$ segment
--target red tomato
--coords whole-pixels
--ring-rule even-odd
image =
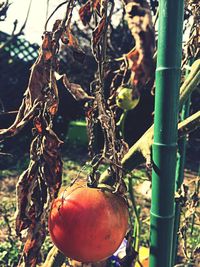
[[[63,254],[68,257],[81,262],[96,262],[111,256],[119,247],[126,233],[128,225],[128,211],[127,206],[123,198],[112,193],[95,188],[92,188],[77,186],[76,185],[62,192],[52,205],[49,218],[49,232],[54,243]]]

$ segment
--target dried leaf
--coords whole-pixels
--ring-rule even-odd
[[[37,131],[40,135],[43,131],[43,129],[41,121],[37,116],[35,119],[34,117],[34,125],[37,130]]]
[[[92,9],[91,2],[90,0],[86,2],[79,10],[79,15],[82,22],[85,27],[89,22],[90,22],[92,14]]]
[[[79,47],[78,41],[72,33],[70,29],[67,29],[65,33],[63,33],[63,36],[62,34],[61,39],[63,43],[69,45],[67,46],[72,47],[78,49]]]
[[[99,9],[100,8],[100,4],[101,0],[92,0],[94,10],[95,9]]]
[[[104,31],[104,29],[106,21],[106,17],[104,15],[99,22],[97,26],[94,30],[92,34],[92,41],[93,51],[95,51],[97,46],[99,43],[103,35]]]
[[[55,198],[61,185],[62,169],[62,163],[59,149],[61,142],[49,126],[53,116],[57,113],[59,101],[58,98],[58,90],[55,75],[57,63],[54,54],[56,50],[55,48],[56,44],[55,39],[59,32],[59,21],[56,26],[54,24],[55,32],[45,32],[42,45],[39,52],[39,55],[31,70],[28,86],[14,123],[7,129],[0,129],[0,139],[14,135],[29,121],[34,117],[34,131],[35,137],[31,143],[30,154],[31,159],[28,167],[19,178],[17,185],[17,199],[16,222],[16,232],[19,236],[22,230],[28,229],[28,233],[22,256],[23,262],[19,263],[19,266],[36,266],[38,254],[45,237],[45,224],[47,212],[43,207],[49,206],[49,202]]]
[[[17,186],[17,196],[18,198],[16,216],[16,231],[19,236],[21,231],[28,228],[28,233],[23,252],[23,259],[27,267],[28,266],[35,266],[38,254],[45,237],[44,218],[47,216],[43,206],[47,204],[47,197],[48,191],[50,194],[50,200],[54,199],[57,195],[61,185],[62,171],[62,163],[59,148],[62,143],[54,132],[49,128],[43,129],[44,122],[43,122],[38,118],[34,120],[36,125],[40,125],[39,130],[42,129],[43,137],[39,135],[36,136],[31,145],[31,152],[32,158],[27,169],[20,177]]]
[[[91,100],[95,98],[93,97],[88,95],[79,84],[71,83],[70,82],[65,74],[63,77],[63,83],[68,90],[71,94],[77,101],[82,100]]]
[[[16,216],[16,231],[17,235],[19,235],[21,231],[27,228],[28,228],[31,223],[28,212],[29,212],[29,199],[31,199],[31,192],[34,185],[35,181],[37,178],[35,174],[35,171],[37,167],[38,167],[36,162],[32,161],[31,161],[27,170],[23,172],[19,178],[16,188],[17,199]]]
[[[127,57],[132,74],[131,76],[132,84],[137,87],[142,87],[150,80],[154,77],[154,70],[155,66],[153,56],[155,45],[155,41],[154,32],[151,15],[150,9],[148,3],[145,1],[137,1],[131,0],[133,1],[124,1],[125,3],[126,19],[128,23],[129,28],[135,40],[135,50],[128,53]]]
[[[59,150],[60,147],[63,142],[62,142],[52,130],[47,128],[47,130],[46,134],[43,138],[42,142],[43,148],[43,152],[44,164],[43,164],[46,183],[50,191],[50,194],[52,198],[56,197],[59,189],[61,185],[62,175],[62,165],[61,156]]]
[[[41,221],[35,222],[37,223],[32,224],[28,231],[28,234],[26,242],[24,246],[23,252],[23,256],[22,258],[25,264],[25,266],[35,267],[37,262],[37,258],[36,255],[38,255],[42,245],[45,239],[46,235],[46,229],[45,218],[42,218]],[[23,266],[23,262],[22,265],[21,264],[17,266],[22,266]]]
[[[53,32],[55,33],[59,28],[61,24],[62,20],[58,19],[54,22],[54,23],[52,31]]]
[[[46,33],[45,34],[43,38],[42,48],[44,60],[47,61],[51,59],[53,55],[52,52],[52,44],[51,42],[52,38],[52,34],[48,32]]]

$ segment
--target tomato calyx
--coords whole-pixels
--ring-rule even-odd
[[[114,187],[109,185],[105,183],[99,183],[97,187],[98,188],[102,190],[103,191],[108,191],[112,193],[115,192],[115,188]]]

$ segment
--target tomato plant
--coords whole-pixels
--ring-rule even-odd
[[[55,199],[52,205],[49,218],[49,229],[51,237],[54,243],[61,252],[68,257],[81,262],[96,262],[111,256],[117,249],[120,245],[126,233],[128,225],[128,211],[126,202],[122,197],[107,191],[103,191],[97,188],[91,188],[84,186],[77,186],[75,185],[64,191]]]

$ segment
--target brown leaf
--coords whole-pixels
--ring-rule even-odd
[[[61,24],[62,20],[58,19],[54,22],[54,23],[53,27],[52,32],[56,32],[59,28]]]
[[[69,45],[67,46],[72,47],[78,49],[79,47],[78,41],[72,33],[70,29],[67,29],[66,32],[63,33],[61,37],[61,39],[63,43]]]
[[[17,235],[19,235],[21,231],[27,228],[31,223],[28,212],[29,212],[29,199],[31,199],[32,189],[37,178],[35,171],[37,167],[38,167],[36,162],[32,161],[31,161],[27,170],[23,172],[19,178],[16,188],[17,196],[16,218],[16,231]]]
[[[131,76],[132,84],[137,87],[142,87],[154,77],[155,64],[154,63],[153,56],[155,45],[155,38],[150,9],[148,3],[145,1],[138,1],[130,0],[128,1],[124,1],[126,5],[125,7],[126,15],[126,19],[128,23],[129,28],[135,40],[135,49],[127,54],[127,57],[132,74]]]
[[[101,0],[92,0],[93,4],[93,8],[95,9],[99,9]]]
[[[82,100],[90,100],[95,98],[93,97],[88,95],[79,84],[71,83],[70,82],[65,74],[63,77],[63,83],[68,90],[71,94],[77,101]]]
[[[38,118],[40,117],[35,117],[34,120],[34,125],[40,135],[43,131],[43,127],[40,119]]]
[[[29,229],[22,256],[23,262],[19,263],[19,266],[36,266],[38,254],[46,234],[45,229],[45,225],[47,213],[45,209],[56,196],[61,185],[62,171],[62,163],[59,148],[62,142],[58,138],[51,128],[51,120],[57,111],[59,102],[58,97],[58,92],[55,75],[57,68],[57,63],[55,53],[58,49],[54,37],[59,36],[60,28],[60,21],[57,21],[54,25],[55,32],[45,32],[42,45],[39,51],[39,55],[32,67],[28,85],[21,106],[14,122],[9,128],[0,130],[0,139],[14,135],[29,121],[34,118],[35,136],[31,144],[30,153],[30,162],[28,168],[20,175],[17,185],[17,199],[16,222],[16,231],[19,236],[22,230]]]
[[[39,51],[39,55],[32,67],[27,89],[26,89],[24,97],[15,120],[13,124],[7,129],[0,129],[0,140],[14,135],[18,133],[24,126],[27,122],[31,120],[39,106],[41,107],[46,101],[48,99],[47,104],[48,108],[52,113],[52,109],[49,107],[56,106],[55,101],[58,105],[58,96],[56,83],[54,73],[51,75],[52,72],[50,68],[50,64],[45,64],[51,57],[52,52],[51,40],[52,35],[49,33],[45,33],[42,45]],[[49,94],[47,99],[45,97],[46,91],[50,87],[48,86],[52,86],[53,93]],[[56,111],[53,107],[53,116]],[[51,81],[49,80],[51,76]]]
[[[37,262],[37,256],[39,253],[42,245],[45,239],[46,235],[46,229],[45,218],[42,218],[40,223],[40,221],[39,220],[36,224],[32,224],[28,231],[28,236],[26,242],[24,246],[23,253],[23,260],[25,264],[25,266],[35,267]]]
[[[52,34],[48,32],[46,32],[43,37],[42,49],[43,53],[44,60],[47,61],[51,59],[53,55],[52,52],[52,41],[51,43],[52,38]]]
[[[34,120],[36,125],[38,124],[41,126],[43,137],[39,135],[36,136],[31,145],[31,152],[32,158],[27,169],[20,177],[17,186],[17,196],[18,198],[16,216],[16,231],[19,236],[21,231],[28,228],[28,233],[23,252],[23,259],[26,266],[35,266],[38,254],[46,234],[44,224],[46,216],[46,212],[43,205],[47,204],[47,194],[50,193],[50,200],[53,200],[57,195],[61,185],[62,173],[62,164],[60,152],[60,146],[62,143],[54,132],[49,128],[43,129],[41,125],[46,125],[40,118]]]
[[[63,142],[61,141],[53,131],[47,128],[47,130],[46,134],[43,138],[42,142],[43,146],[43,157],[45,162],[43,166],[44,166],[44,170],[45,178],[47,184],[50,191],[50,194],[52,198],[56,197],[59,189],[61,185],[62,175],[62,165],[61,156],[59,150],[60,147]]]
[[[106,20],[106,18],[104,15],[99,22],[97,26],[94,30],[92,34],[92,39],[93,51],[95,51],[96,47],[99,43],[103,35],[104,31],[105,24]]]
[[[79,15],[82,22],[85,27],[89,22],[90,22],[92,14],[92,9],[91,2],[90,0],[86,2],[79,10]]]

